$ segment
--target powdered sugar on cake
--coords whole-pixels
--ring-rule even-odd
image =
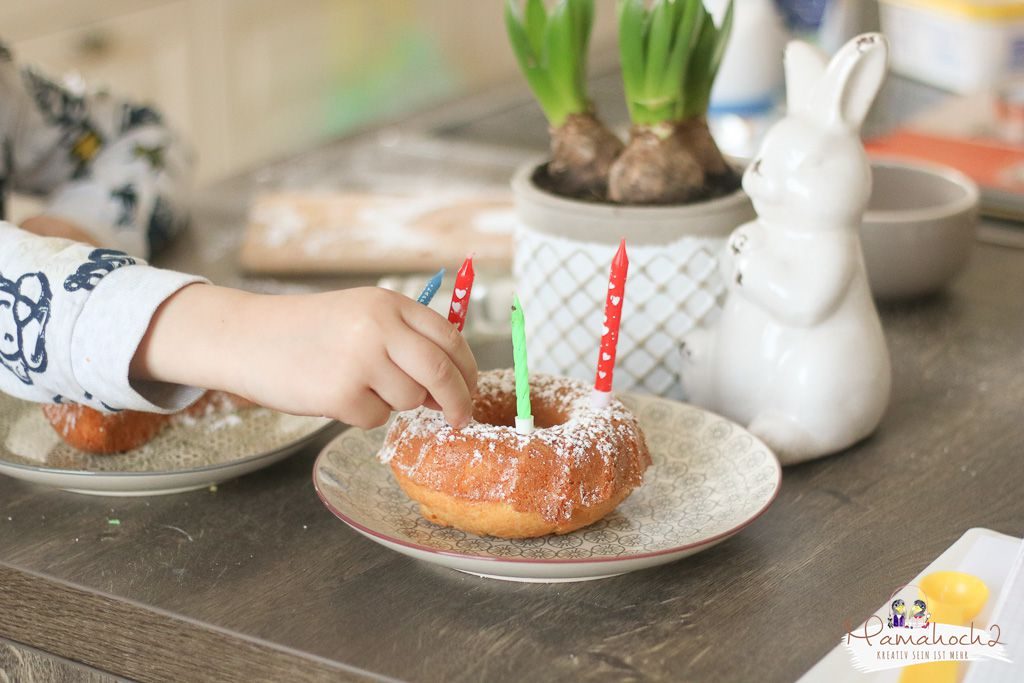
[[[507,501],[518,509],[528,503],[547,519],[568,519],[575,507],[592,505],[609,497],[613,482],[627,482],[631,487],[639,484],[642,472],[649,461],[635,418],[620,401],[613,399],[607,407],[593,408],[589,387],[581,381],[538,374],[531,377],[531,397],[536,415],[540,406],[558,406],[566,419],[563,423],[540,428],[527,437],[517,433],[513,427],[475,421],[460,431],[450,427],[439,412],[421,408],[398,415],[390,429],[379,457],[422,485],[449,491],[467,500]],[[478,383],[478,401],[503,400],[515,396],[514,372],[510,369],[482,373]]]

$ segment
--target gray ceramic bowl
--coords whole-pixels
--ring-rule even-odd
[[[906,299],[935,292],[950,282],[966,265],[972,252],[977,224],[979,192],[975,183],[958,171],[941,165],[878,159],[872,161],[873,193],[862,226],[862,244],[872,293],[879,299]]]

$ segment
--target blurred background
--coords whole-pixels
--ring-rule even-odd
[[[156,105],[192,141],[199,154],[198,179],[203,184],[363,126],[505,83],[520,81],[505,36],[501,0],[177,0],[38,0],[31,2],[0,2],[2,36],[22,62],[38,64],[55,76],[113,90]],[[740,0],[740,42],[778,54],[783,39],[774,23],[764,23],[773,0]],[[599,0],[593,40],[593,72],[615,64],[614,0]],[[826,0],[781,0],[776,11],[801,33],[813,33],[825,22]],[[831,22],[825,32],[848,33],[877,15],[876,0],[831,3],[858,17]],[[780,63],[759,74],[753,89],[763,94],[781,85]]]
[[[154,105],[191,141],[198,158],[197,179],[200,186],[318,147],[331,140],[397,120],[431,138],[540,152],[547,144],[546,122],[526,89],[506,40],[501,0],[40,0],[31,2],[0,0],[0,35],[22,63],[34,63],[67,82],[109,89]],[[949,153],[933,160],[958,166],[982,184],[986,207],[1008,217],[1024,216],[1024,176],[1018,151],[1024,148],[1024,87],[1024,2],[1013,0],[737,0],[733,37],[713,93],[710,122],[723,150],[743,159],[754,152],[761,134],[781,112],[783,45],[793,36],[813,40],[829,53],[856,33],[882,28],[891,42],[893,73],[865,130],[865,138],[877,138],[909,120],[921,132],[958,142]],[[614,0],[597,0],[597,20],[591,46],[591,94],[602,116],[614,126],[625,126],[626,114],[617,67]],[[901,138],[879,142],[887,152],[933,155],[931,144],[909,145]],[[994,143],[1001,147],[998,173],[986,152]],[[707,7],[720,14],[726,0],[705,0]],[[981,147],[963,148],[964,141],[983,140]],[[443,108],[458,115],[430,116]],[[478,106],[450,107],[467,100]]]
[[[198,179],[204,183],[360,127],[516,78],[516,67],[505,37],[499,0],[113,0],[38,0],[27,2],[7,0],[0,4],[2,35],[22,62],[39,64],[53,75],[85,80],[91,87],[106,87],[154,104],[191,139],[199,154]],[[594,40],[596,52],[608,52],[614,41],[614,0],[601,0]]]

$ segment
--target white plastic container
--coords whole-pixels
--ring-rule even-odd
[[[1011,77],[1024,75],[1024,2],[1017,0],[880,0],[882,28],[891,43],[891,68],[896,72],[954,92],[969,93],[987,89]]]
[[[711,93],[711,108],[717,112],[732,112],[761,114],[774,108],[777,97],[783,88],[783,70],[782,53],[787,40],[786,30],[775,8],[773,0],[741,0],[735,4],[732,34]],[[706,0],[706,6],[712,11],[716,21],[720,22],[728,0]]]

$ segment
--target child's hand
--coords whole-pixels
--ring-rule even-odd
[[[191,285],[171,297],[157,312],[132,364],[132,378],[157,380],[232,391],[260,404],[294,414],[325,415],[365,429],[385,423],[392,410],[407,410],[424,404],[442,411],[454,427],[466,426],[472,415],[471,395],[477,380],[477,365],[464,338],[445,318],[407,297],[378,288],[364,288],[312,295],[284,296],[256,295],[208,285]]]
[[[100,246],[92,236],[79,225],[58,217],[43,214],[28,218],[21,223],[21,228],[29,232],[45,237],[59,237],[96,246]]]

